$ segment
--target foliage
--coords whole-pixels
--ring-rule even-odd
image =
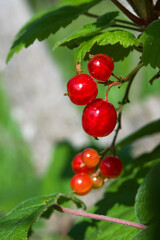
[[[53,204],[61,204],[66,201],[71,200],[78,206],[76,207],[83,207],[84,209],[84,205],[81,201],[71,197],[55,193],[51,195],[33,198],[25,201],[23,202],[14,209],[6,216],[0,219],[0,238],[5,240],[10,239],[27,239],[28,234],[30,234],[31,228],[33,224],[34,223],[35,223],[40,216],[43,217],[48,218],[53,211]]]
[[[159,237],[157,223],[160,217],[159,199],[160,145],[155,146],[150,152],[145,152],[140,155],[135,157],[132,151],[133,143],[140,139],[142,142],[144,137],[160,133],[160,120],[153,121],[130,135],[116,144],[116,139],[121,126],[121,118],[123,105],[129,102],[129,94],[132,83],[136,75],[142,66],[152,69],[153,76],[149,79],[151,83],[160,77],[160,73],[159,69],[160,65],[160,46],[159,42],[160,34],[160,20],[158,20],[160,13],[159,0],[154,6],[152,1],[127,1],[136,13],[136,16],[127,9],[119,1],[111,0],[130,20],[119,19],[120,14],[116,11],[106,12],[100,16],[89,12],[91,8],[102,1],[89,0],[69,1],[63,0],[61,4],[36,15],[27,23],[23,26],[14,39],[13,44],[8,54],[7,61],[9,61],[15,53],[20,51],[24,47],[28,47],[37,39],[41,41],[47,38],[51,34],[55,34],[60,29],[68,26],[81,15],[85,15],[97,19],[92,22],[88,21],[78,30],[62,39],[55,40],[53,49],[56,49],[62,46],[75,51],[75,64],[88,59],[90,54],[105,53],[111,56],[115,62],[124,61],[130,55],[137,53],[138,58],[136,67],[126,76],[118,77],[113,75],[111,80],[115,77],[123,91],[123,96],[118,106],[118,122],[114,137],[111,145],[102,152],[102,156],[115,152],[122,159],[124,167],[123,174],[117,179],[110,181],[104,187],[104,196],[89,211],[96,214],[100,214],[136,222],[150,226],[141,231],[141,230],[120,224],[81,218],[75,224],[71,229],[68,235],[73,239],[91,239],[101,240],[105,239],[126,240],[138,240],[149,239],[158,240]],[[58,192],[51,195],[34,198],[24,202],[0,219],[0,235],[1,239],[27,239],[27,235],[31,233],[31,227],[41,216],[50,217],[55,202],[60,205],[67,200],[71,200],[77,203],[79,208],[84,204],[75,198],[59,194],[59,192],[67,193],[70,191],[69,184],[71,174],[70,161],[81,149],[76,149],[67,142],[58,143],[55,147],[51,158],[51,162],[47,171],[43,177],[37,180],[35,176],[35,172],[30,161],[31,155],[25,154],[28,147],[23,140],[17,127],[11,117],[2,94],[0,91],[2,115],[0,119],[0,129],[1,133],[0,144],[0,152],[2,157],[1,170],[1,182],[4,188],[0,189],[1,197],[5,191],[6,177],[3,173],[6,165],[12,164],[9,173],[11,182],[8,182],[7,187],[10,191],[10,196],[12,196],[11,186],[16,193],[23,187],[18,185],[23,175],[25,183],[23,186],[27,189],[32,189],[30,193],[32,195],[49,194]],[[14,176],[20,167],[21,169],[21,175],[13,182]],[[4,146],[10,144],[11,153],[6,150]],[[111,86],[109,81],[103,85],[109,85],[108,92]],[[21,163],[18,157],[23,158]],[[7,159],[7,163],[2,159]],[[31,182],[35,182],[32,187]],[[33,189],[37,189],[33,194]],[[3,203],[3,196],[1,200]]]

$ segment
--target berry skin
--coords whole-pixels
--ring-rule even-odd
[[[97,166],[100,160],[100,159],[99,155],[97,151],[91,148],[88,148],[83,151],[81,156],[82,160],[86,165],[86,166],[90,168],[93,167]]]
[[[72,189],[76,194],[81,195],[86,195],[92,188],[92,182],[90,176],[85,173],[78,173],[72,177],[70,183],[70,185]]]
[[[121,174],[123,166],[122,162],[118,157],[114,156],[109,156],[105,158],[101,161],[100,166],[100,170],[102,175],[109,178],[115,178],[119,176]]]
[[[91,76],[98,80],[105,81],[110,77],[114,69],[114,63],[112,59],[107,55],[103,54],[98,54],[94,56],[91,58],[88,64],[88,70]]]
[[[70,79],[67,84],[67,89],[69,96],[70,100],[75,104],[80,105],[85,105],[95,99],[98,93],[98,90],[96,82],[94,81],[92,77],[87,74],[78,74]]]
[[[110,103],[102,99],[99,98],[94,100],[86,106],[83,112],[82,119],[82,125],[85,132],[90,135],[94,137],[103,137],[108,135],[112,132],[115,127],[117,120],[117,116],[116,111],[113,105]]]
[[[95,176],[91,175],[92,185],[93,188],[96,189],[101,188],[103,186],[104,182],[104,178],[101,176]]]
[[[93,167],[90,168],[83,164],[85,163],[83,162],[81,157],[81,153],[78,154],[73,158],[72,163],[72,169],[74,173],[83,173],[81,172],[87,173],[89,174],[93,172],[95,168]]]

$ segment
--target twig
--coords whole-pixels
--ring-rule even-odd
[[[70,209],[62,207],[56,204],[55,205],[54,203],[53,208],[60,212],[64,212],[69,213],[75,215],[91,218],[93,219],[107,221],[112,222],[125,225],[141,229],[146,229],[147,227],[147,226],[140,224],[124,220],[116,218],[106,216],[97,214],[93,214],[84,212],[82,212],[75,210]]]
[[[87,12],[83,14],[89,17],[98,18],[99,16],[98,15]]]
[[[126,76],[127,77],[122,78],[122,83],[125,82],[129,81],[132,77],[133,76],[135,76],[137,72],[138,72],[140,68],[144,66],[144,64],[145,63],[141,62]]]
[[[128,103],[129,103],[129,94],[132,83],[137,73],[141,67],[143,67],[144,64],[141,62],[124,78],[123,77],[125,83],[125,81],[129,81],[129,82],[126,89],[125,93],[118,109],[118,113],[117,120],[118,123],[117,128],[116,128],[114,137],[110,146],[105,149],[101,154],[101,159],[103,159],[107,152],[112,151],[114,156],[116,152],[115,145],[118,134],[121,128],[122,109],[125,104]]]
[[[146,24],[146,22],[142,19],[138,17],[133,14],[120,3],[119,1],[115,0],[111,0],[125,15],[135,23],[138,25],[142,26]]]
[[[138,26],[138,25],[132,22],[131,22],[124,20],[119,19],[115,19],[115,21],[121,23],[133,26]]]
[[[149,82],[151,85],[153,84],[154,80],[158,79],[160,76],[160,70],[158,73],[153,76]]]
[[[134,31],[143,32],[143,30],[139,28],[127,26],[118,24],[115,24],[110,27],[119,27],[125,29],[123,28],[127,29],[134,30]]]

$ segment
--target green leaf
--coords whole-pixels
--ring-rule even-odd
[[[75,63],[80,62],[82,62],[85,57],[87,53],[94,53],[95,49],[93,51],[92,48],[95,47],[96,49],[96,45],[101,46],[105,46],[106,50],[112,47],[112,51],[116,45],[117,46],[115,51],[114,52],[110,51],[111,54],[110,55],[113,59],[115,61],[121,60],[128,55],[131,50],[136,46],[136,47],[140,45],[139,41],[134,35],[129,32],[121,30],[116,30],[118,31],[112,31],[104,33],[101,34],[95,37],[88,41],[83,42],[80,47],[76,54],[75,59]],[[120,52],[117,51],[120,46]],[[122,48],[124,52],[124,54],[123,55]],[[126,54],[126,49],[128,50]],[[113,45],[113,47],[111,46],[109,45]]]
[[[77,204],[78,201],[78,207],[84,207],[84,204],[79,200],[73,197],[73,198],[62,194],[56,193],[51,195],[38,197],[27,200],[23,202],[4,217],[0,219],[0,239],[3,240],[12,240],[16,239],[18,240],[23,239],[21,240],[27,239],[28,234],[33,224],[37,221],[39,217],[43,216],[44,217],[48,216],[48,213],[46,216],[46,211],[48,211],[52,212],[53,210],[53,204],[62,202],[70,200]]]
[[[143,230],[131,239],[132,240],[152,240],[150,239],[154,240],[158,240],[159,238],[159,237],[157,234],[158,238],[153,237],[155,233],[154,229],[155,230],[152,226],[149,227]]]
[[[152,225],[143,230],[131,239],[132,240],[159,240],[160,233],[159,224],[158,226],[156,225]]]
[[[160,131],[160,120],[156,120],[156,121],[150,123],[141,128],[121,141],[117,144],[117,148],[122,148],[122,147],[131,143],[139,139],[148,135],[153,135],[151,134],[159,133]]]
[[[61,41],[57,42],[53,48],[53,50],[60,46],[66,46],[71,49],[75,48],[75,47],[79,46],[79,44],[87,40],[88,40],[98,34],[104,29],[111,26],[113,23],[114,25],[114,17],[115,19],[118,15],[118,12],[111,12],[107,13],[98,18],[96,22],[89,24],[86,25],[79,30],[77,31],[69,37],[68,37]]]
[[[23,47],[27,47],[30,46],[37,38],[40,42],[41,41],[47,38],[51,33],[53,34],[57,32],[61,27],[65,27],[71,23],[74,19],[78,18],[79,15],[84,14],[87,10],[101,1],[102,0],[96,0],[91,2],[82,4],[77,6],[75,5],[61,5],[50,9],[33,17],[32,19],[23,26],[16,36],[13,42],[13,44],[8,54],[7,58],[7,62],[11,59],[14,54],[20,51]]]
[[[159,207],[160,199],[160,194],[159,196],[160,188],[160,163],[150,170],[150,171],[145,178],[141,185],[139,189],[136,197],[135,208],[137,217],[140,222],[144,224],[148,224],[156,220],[160,220],[160,205]],[[159,161],[160,159],[160,150],[159,152]]]
[[[142,59],[145,65],[151,64],[150,65],[154,68],[159,67],[160,69],[160,20],[157,20],[150,24],[146,30],[145,31],[140,38],[140,40],[143,44],[144,45],[144,49],[142,55]]]

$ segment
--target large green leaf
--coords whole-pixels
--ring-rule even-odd
[[[23,240],[27,239],[27,236],[32,226],[38,219],[38,218],[42,216],[48,218],[52,212],[53,211],[53,207],[51,206],[56,203],[61,204],[66,201],[71,200],[78,206],[76,207],[81,207],[85,208],[85,205],[81,201],[74,197],[72,197],[57,193],[51,195],[33,198],[25,201],[23,202],[4,217],[0,219],[0,239],[3,240]]]
[[[144,224],[148,224],[158,219],[159,221],[160,219],[160,205],[159,207],[160,199],[160,193],[159,195],[160,189],[160,163],[150,170],[150,171],[145,178],[140,187],[137,194],[136,199],[135,207],[136,211],[136,214],[139,221]],[[160,158],[160,150],[159,152],[159,160]]]
[[[121,141],[117,144],[117,148],[121,148],[126,145],[130,144],[135,141],[139,139],[148,135],[153,135],[151,134],[159,133],[160,131],[160,121],[159,119],[155,121],[148,124],[144,126],[138,130]]]
[[[76,47],[80,45],[79,44],[87,40],[88,40],[98,34],[104,29],[114,24],[114,18],[116,18],[118,14],[118,12],[111,12],[107,13],[98,18],[96,22],[89,24],[86,25],[79,30],[77,31],[69,37],[68,37],[63,40],[56,43],[53,49],[55,49],[59,46],[66,46],[71,49],[72,49]]]
[[[96,36],[90,40],[88,41],[83,42],[80,47],[76,54],[75,59],[75,63],[80,62],[82,62],[85,57],[87,53],[94,53],[95,50],[94,47],[96,48],[96,45],[103,47],[105,46],[106,50],[106,52],[108,48],[110,52],[110,55],[114,60],[115,61],[121,60],[128,55],[131,50],[136,46],[136,47],[140,45],[139,40],[131,33],[126,31],[120,30],[115,30],[117,31],[112,31],[100,34],[101,35]],[[110,49],[111,47],[111,51]],[[122,50],[123,48],[123,52]]]
[[[154,224],[150,226],[143,230],[131,239],[132,240],[159,240],[160,233],[159,224],[157,225]]]
[[[134,207],[135,201],[135,197],[140,184],[141,179],[143,179],[150,169],[150,168],[156,164],[156,150],[153,150],[152,152],[144,154],[136,159],[132,159],[131,155],[125,151],[120,156],[122,160],[126,158],[127,154],[127,162],[124,161],[124,167],[123,174],[116,180],[112,181],[110,185],[106,187],[106,190],[104,194],[103,199],[96,203],[96,205],[92,208],[91,212],[119,218],[130,221],[137,222]],[[80,240],[80,239],[87,240],[91,239],[96,240],[108,240],[112,239],[117,240],[131,240],[140,230],[134,228],[107,222],[91,220],[91,219],[87,220],[83,218],[82,220],[79,220],[71,230],[69,234],[73,239]],[[157,151],[157,157],[159,154]]]
[[[150,24],[146,30],[145,31],[140,38],[140,41],[143,43],[144,47],[143,53],[142,55],[142,59],[145,65],[151,64],[150,65],[154,68],[159,67],[160,69],[160,20],[157,20]]]
[[[7,61],[8,62],[13,55],[18,52],[24,47],[28,48],[26,47],[30,46],[37,38],[40,42],[41,41],[47,38],[51,33],[53,34],[57,32],[61,27],[65,27],[68,25],[75,19],[80,15],[84,13],[90,8],[101,1],[102,0],[97,0],[79,5],[61,5],[50,9],[33,17],[32,19],[23,26],[16,36],[13,42],[13,44],[8,54]]]

